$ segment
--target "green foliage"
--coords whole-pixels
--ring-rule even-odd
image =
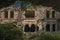
[[[21,35],[23,35],[22,31],[20,31],[16,26],[15,28],[13,24],[0,24],[0,40],[23,40],[23,36]]]
[[[23,39],[23,35],[22,31],[19,31],[21,30],[14,25],[12,24],[0,24],[0,40],[60,40],[60,34],[53,34],[47,33],[43,33],[39,35],[34,34],[29,36],[32,36],[28,38],[24,37]]]
[[[56,34],[58,35],[55,35],[55,40],[60,40],[60,34]]]
[[[39,38],[37,39],[40,40],[55,40],[55,39],[54,35],[50,34],[40,34]]]
[[[0,8],[6,7],[11,5],[15,3],[14,2],[17,0],[0,0]]]
[[[56,34],[58,35],[54,34],[47,33],[43,33],[39,35],[34,34],[29,38],[27,39],[32,40],[60,40],[60,34]]]

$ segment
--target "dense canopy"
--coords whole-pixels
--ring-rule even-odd
[[[60,0],[18,0],[21,1],[30,2],[34,5],[40,5],[47,6],[51,6],[55,9],[59,11],[60,11],[60,7],[59,3],[60,5]],[[0,8],[9,6],[10,5],[14,4],[17,0],[0,0]]]

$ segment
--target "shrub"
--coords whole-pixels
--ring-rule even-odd
[[[22,31],[20,31],[16,26],[15,28],[13,24],[0,24],[0,40],[23,40],[23,36],[21,35],[23,35]]]

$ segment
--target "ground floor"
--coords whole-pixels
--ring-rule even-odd
[[[55,33],[59,33],[60,31],[60,26],[58,26],[59,24],[56,20],[54,21],[49,20],[51,21],[41,21],[38,23],[37,24],[36,20],[30,20],[28,21],[26,20],[22,22],[22,27],[24,32],[27,33],[33,33],[40,32],[38,33],[44,32]]]

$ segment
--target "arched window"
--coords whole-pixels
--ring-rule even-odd
[[[10,11],[10,18],[13,18],[14,16],[14,11]]]
[[[46,31],[50,31],[50,24],[47,24],[46,27]]]
[[[30,30],[30,32],[34,32],[35,30],[35,26],[36,25],[32,24]]]
[[[4,12],[4,17],[7,18],[8,18],[8,11],[6,9]]]
[[[53,24],[52,27],[53,31],[55,31],[55,24]]]
[[[29,26],[30,25],[26,24],[24,30],[25,32],[29,32]]]
[[[48,10],[46,13],[46,18],[49,18],[50,16],[50,12]]]

